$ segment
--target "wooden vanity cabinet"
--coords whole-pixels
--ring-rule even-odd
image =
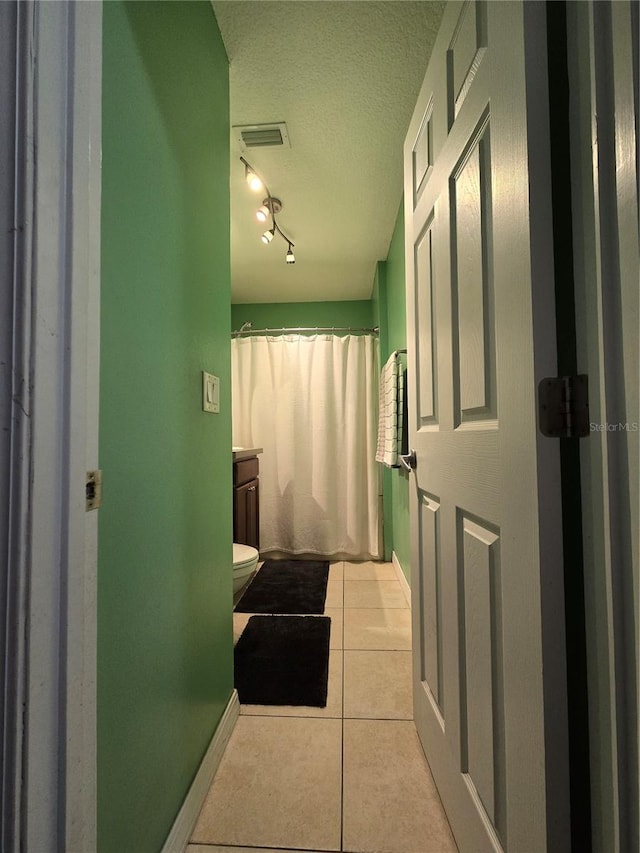
[[[233,462],[233,516],[234,542],[251,546],[259,550],[259,469],[258,456],[238,460]]]

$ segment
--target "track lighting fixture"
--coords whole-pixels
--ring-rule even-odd
[[[245,168],[245,177],[251,189],[256,190],[264,189],[267,193],[260,208],[256,212],[256,217],[259,222],[264,223],[270,218],[272,227],[263,233],[261,239],[266,244],[270,244],[277,232],[288,245],[285,260],[287,264],[295,264],[295,257],[293,253],[294,244],[279,226],[276,220],[276,216],[282,209],[283,205],[279,198],[272,196],[266,184],[244,157],[239,157]]]

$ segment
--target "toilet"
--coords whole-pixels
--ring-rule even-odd
[[[257,568],[257,564],[259,559],[259,552],[253,547],[243,544],[233,543],[233,591],[234,595],[241,591],[251,579]]]

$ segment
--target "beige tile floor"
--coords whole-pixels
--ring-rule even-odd
[[[457,850],[412,720],[411,687],[411,623],[409,607],[392,564],[339,562],[331,565],[325,613],[332,618],[327,708],[311,708],[244,705],[196,825],[186,853],[276,853],[344,851],[351,853],[453,853]],[[234,634],[237,641],[251,614],[234,614]]]

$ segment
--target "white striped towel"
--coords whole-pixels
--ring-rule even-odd
[[[394,351],[389,357],[382,369],[380,379],[379,404],[378,439],[375,460],[389,467],[398,467],[400,463],[398,457],[402,450],[404,383],[404,377],[399,360],[398,352]]]

